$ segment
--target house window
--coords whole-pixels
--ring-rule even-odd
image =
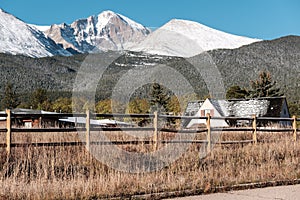
[[[207,116],[207,114],[211,114],[211,110],[209,109],[205,109],[205,116]]]
[[[206,110],[201,110],[201,116],[204,117],[205,117],[209,112],[210,116],[214,116],[214,110],[212,109],[204,109]]]
[[[32,122],[31,121],[27,121],[24,123],[25,127],[26,128],[32,128]]]
[[[204,117],[205,115],[205,110],[201,110],[201,117]]]

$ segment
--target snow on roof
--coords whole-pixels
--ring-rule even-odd
[[[132,125],[129,123],[108,119],[97,120],[91,119],[90,122],[91,125],[105,126],[106,125]],[[65,119],[59,119],[59,121],[75,123],[84,124],[86,123],[86,118],[84,117],[69,117]]]
[[[184,116],[185,114],[185,116],[189,116],[193,115],[197,113],[204,102],[203,100],[198,100],[200,101],[192,101],[188,102],[185,112]]]
[[[59,114],[56,112],[52,112],[41,110],[26,109],[22,108],[14,108],[16,109],[11,109],[11,113],[16,114]],[[0,120],[6,120],[6,117],[0,117]],[[0,111],[0,114],[4,114],[7,112],[5,111]]]
[[[283,106],[286,99],[285,97],[261,97],[263,98],[247,99],[231,99],[227,100],[211,99],[212,98],[207,99],[214,107],[220,114],[221,116],[225,116],[248,117],[254,115],[259,116],[279,117]],[[190,116],[194,115],[198,112],[204,101],[189,101],[185,113],[186,116]]]
[[[263,116],[268,117],[266,116],[273,117],[280,117],[280,114],[282,110],[282,106],[284,105],[285,97],[263,97],[265,98],[247,99],[240,99],[236,100],[236,99],[225,100],[209,99],[211,103],[220,114],[222,116],[248,117],[252,117],[250,116],[255,115],[258,117]]]
[[[192,101],[188,102],[187,107],[186,107],[184,115],[187,116],[194,116],[200,109],[204,102],[203,100],[199,100],[197,101]],[[189,123],[190,123],[191,119],[185,119],[183,120],[182,121],[182,126],[186,127]]]

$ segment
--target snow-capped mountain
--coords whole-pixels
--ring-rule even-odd
[[[44,33],[28,25],[22,21],[18,19],[12,15],[0,9],[0,52],[4,53],[15,54],[20,54],[32,57],[43,57],[57,55],[63,55],[67,56],[71,55],[70,53],[50,39],[45,36]]]
[[[260,41],[260,40],[230,34],[217,30],[211,28],[196,22],[185,20],[174,19],[169,22],[160,28],[153,32],[143,41],[131,50],[142,51],[147,53],[164,55],[175,56],[190,57],[198,54],[205,51],[216,49],[232,49],[255,42]]]
[[[85,19],[79,19],[70,24],[63,23],[58,25],[44,26],[29,25],[0,9],[0,52],[14,54],[21,54],[33,57],[41,57],[57,55],[71,55],[71,53],[84,53],[111,50],[118,51],[122,50],[141,51],[147,53],[173,56],[190,57],[205,51],[216,49],[232,49],[255,42],[260,40],[245,37],[237,36],[213,29],[199,23],[191,21],[174,19],[152,33],[148,28],[122,15],[109,11],[105,11],[97,15],[91,16]]]
[[[126,17],[111,11],[105,11],[96,16],[91,16],[86,19],[80,19],[76,21],[69,25],[64,23],[59,25],[52,25],[49,30],[45,31],[45,34],[59,44],[62,44],[65,49],[71,48],[79,52],[91,52],[99,50],[127,50],[134,45],[139,42],[143,40],[150,32],[150,30],[143,26]]]

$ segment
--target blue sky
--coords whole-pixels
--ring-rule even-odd
[[[86,17],[97,14],[105,10],[110,10],[124,15],[148,27],[157,27],[161,26],[173,18],[183,19],[196,21],[203,24],[226,32],[255,38],[266,39],[272,39],[288,35],[300,35],[300,0],[0,0],[0,7],[10,13],[28,23],[42,25],[59,24],[63,22],[70,23],[77,19]]]

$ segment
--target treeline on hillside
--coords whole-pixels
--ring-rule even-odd
[[[34,109],[64,113],[81,112],[85,112],[86,109],[99,113],[111,113],[115,112],[124,113],[138,113],[136,114],[152,113],[155,111],[166,113],[180,114],[183,110],[180,106],[179,99],[166,88],[157,83],[153,83],[150,88],[150,92],[148,98],[138,98],[134,97],[127,103],[114,101],[116,100],[107,99],[96,101],[94,105],[90,100],[84,97],[84,95],[77,97],[69,96],[72,94],[65,94],[66,96],[59,95],[62,93],[52,93],[40,88],[36,90],[26,98],[22,97],[17,94],[13,84],[10,83],[6,85],[4,93],[1,98],[0,105],[2,110],[6,109],[23,108]]]
[[[284,94],[278,86],[276,82],[272,80],[271,72],[263,70],[259,74],[258,78],[255,80],[251,80],[249,83],[249,87],[243,87],[238,85],[234,85],[228,88],[227,92],[226,93],[226,99],[239,99],[269,97],[277,97],[284,96]],[[300,116],[300,101],[290,101],[289,103],[288,101],[289,110],[291,115]]]
[[[40,88],[35,90],[24,99],[25,94],[21,96],[17,94],[14,85],[9,82],[6,86],[0,102],[1,109],[12,108],[27,108],[58,112],[66,113],[79,112],[83,112],[87,109],[99,113],[132,113],[141,114],[152,113],[156,111],[163,113],[170,113],[181,116],[186,108],[181,106],[183,101],[185,106],[189,100],[199,98],[201,97],[182,96],[178,97],[168,89],[158,83],[149,84],[147,87],[149,91],[147,96],[143,96],[133,95],[128,103],[116,100],[108,99],[95,100],[94,104],[91,103],[89,99],[85,98],[84,95],[72,97],[72,94],[67,92],[50,92]],[[261,71],[259,74],[257,79],[249,81],[249,87],[244,87],[237,85],[233,85],[229,87],[226,93],[226,99],[232,99],[256,98],[265,97],[273,97],[284,96],[284,94],[278,86],[275,80],[274,82],[269,71]],[[300,101],[288,101],[291,116],[292,115],[300,116]],[[204,99],[211,96],[207,96],[202,98]]]
[[[256,78],[260,70],[267,70],[272,74],[273,80],[277,81],[277,86],[282,90],[289,101],[298,101],[300,98],[300,85],[298,84],[300,80],[300,37],[298,36],[286,36],[278,39],[267,41],[258,42],[235,49],[222,49],[210,51],[209,53],[222,74],[223,80],[227,89],[233,85],[238,85],[241,87],[247,87],[248,83]]]

